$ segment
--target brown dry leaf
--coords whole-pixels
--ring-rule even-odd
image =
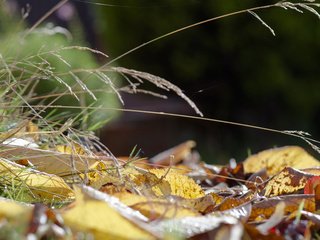
[[[277,173],[281,171],[285,167],[291,167],[299,169],[320,166],[320,162],[307,153],[303,148],[296,146],[288,146],[286,147],[276,148],[263,151],[249,157],[244,161],[244,168],[246,173],[254,173],[259,171],[265,168],[269,176]]]
[[[267,184],[265,188],[265,193],[263,194],[267,197],[277,196],[280,195],[294,193],[298,191],[299,190],[304,189],[308,179],[314,176],[315,175],[311,174],[289,167],[286,167],[279,173],[272,178]]]
[[[0,157],[5,158],[13,162],[21,160],[26,159],[30,162],[35,166],[37,170],[51,174],[55,174],[59,176],[62,176],[70,174],[75,171],[83,171],[87,170],[90,166],[94,164],[98,161],[105,160],[106,162],[110,160],[105,157],[99,157],[83,155],[72,154],[55,151],[44,150],[19,146],[15,146],[7,144],[0,144]]]
[[[251,220],[264,219],[268,219],[274,213],[276,205],[281,202],[285,202],[286,206],[285,207],[285,214],[287,214],[295,211],[298,210],[299,206],[303,200],[305,201],[304,205],[304,209],[307,211],[314,212],[315,210],[315,204],[314,195],[306,194],[294,194],[292,195],[288,195],[277,197],[266,199],[257,203],[253,204],[250,218]]]
[[[26,189],[31,191],[33,195],[35,195],[45,200],[63,200],[68,199],[73,197],[73,192],[71,188],[65,183],[63,179],[57,176],[48,174],[30,169],[17,164],[11,162],[5,159],[0,159],[0,175],[2,183],[11,186],[12,184],[16,186],[25,186]]]
[[[156,169],[150,169],[149,172],[156,175],[161,181],[165,180],[169,183],[171,190],[171,195],[174,195],[189,199],[198,198],[205,196],[204,192],[201,187],[197,184],[195,182],[193,179],[182,174],[177,170],[175,169],[158,169],[154,168]],[[154,190],[157,196],[162,195],[162,194],[158,189],[154,189]]]
[[[192,147],[193,149],[196,145],[195,141],[189,140],[165,151],[158,154],[150,159],[150,162],[153,163],[166,166],[173,165],[175,165],[183,160],[188,157],[191,153]]]
[[[206,213],[209,213],[215,211],[224,211],[238,207],[242,205],[244,205],[251,202],[251,201],[255,196],[254,192],[249,192],[249,193],[244,195],[241,197],[224,197],[220,196],[217,194],[211,193],[214,198],[216,199],[217,203],[217,205],[211,205],[206,211]]]
[[[164,199],[160,199],[152,197],[151,198],[143,196],[130,193],[118,193],[113,195],[114,196],[119,198],[121,202],[134,209],[140,212],[151,220],[159,219],[163,219],[180,218],[190,216],[196,216],[201,215],[197,211],[190,208],[186,208],[179,205],[179,203],[175,203]]]
[[[62,215],[65,223],[74,230],[84,232],[91,233],[96,240],[121,239],[155,239],[152,235],[138,227],[138,226],[124,217],[114,208],[110,206],[107,202],[91,198],[84,195],[78,190],[75,204],[71,209],[67,209]]]
[[[250,202],[251,198],[237,198],[229,197],[222,201],[222,202],[215,210],[223,211],[231,209],[239,206],[246,203]]]
[[[220,171],[215,175],[214,174],[211,178],[212,183],[215,185],[222,182],[226,183],[229,187],[240,184],[239,183],[238,180],[244,180],[245,178],[243,163],[238,163],[237,165],[233,167],[229,166],[222,167]]]

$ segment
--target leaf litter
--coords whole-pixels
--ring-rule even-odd
[[[73,120],[64,124],[57,130],[38,114],[50,108],[57,108],[52,103],[47,105],[30,105],[33,86],[27,84],[15,85],[16,77],[9,69],[25,65],[26,72],[21,77],[31,73],[31,80],[53,78],[64,86],[67,91],[50,97],[58,97],[68,93],[79,99],[71,86],[60,77],[42,55],[39,50],[37,57],[43,62],[36,65],[26,58],[24,62],[7,62],[2,58],[8,82],[4,85],[6,89],[0,98],[17,96],[16,101],[7,100],[12,106],[3,103],[0,110],[2,121],[0,128],[0,238],[1,239],[33,239],[245,239],[308,239],[319,238],[320,220],[320,162],[298,146],[290,146],[266,150],[251,156],[241,162],[231,161],[228,165],[220,166],[205,163],[194,149],[197,144],[193,141],[185,142],[151,158],[140,159],[136,155],[118,159],[105,147],[91,139],[84,140],[82,136],[75,138],[71,137]],[[120,90],[105,73],[114,71],[127,79],[131,92],[139,92],[135,87],[144,82],[149,82],[166,91],[172,91],[181,97],[202,117],[202,114],[195,104],[185,95],[181,89],[162,78],[146,73],[121,67],[105,68],[110,64],[120,58],[148,44],[183,30],[227,16],[248,12],[252,14],[273,33],[273,29],[254,12],[260,9],[279,7],[302,12],[303,9],[319,15],[313,8],[320,5],[307,0],[304,4],[281,1],[274,4],[248,9],[205,20],[166,34],[145,43],[112,60],[97,70],[83,69],[79,72],[92,74],[108,85],[121,101]],[[232,123],[236,125],[285,134],[301,138],[317,150],[314,140],[299,132],[291,131],[281,131],[243,124]],[[96,99],[94,94],[72,70],[67,72],[82,89]],[[69,63],[58,53],[54,51],[45,54],[50,54],[69,67]],[[230,122],[208,118],[192,117],[194,119],[231,124]],[[25,33],[24,38],[34,31],[39,22]],[[20,116],[12,124],[6,116]],[[190,116],[175,114],[166,114],[170,116],[190,118]],[[147,112],[152,115],[164,113]],[[79,47],[75,48],[79,50],[89,50]]]
[[[1,132],[2,141],[0,148],[0,167],[1,191],[4,198],[0,199],[0,217],[3,224],[0,229],[21,226],[20,234],[22,238],[32,236],[38,238],[50,237],[58,239],[85,236],[97,239],[146,239],[185,238],[200,239],[204,238],[229,239],[257,238],[292,239],[314,237],[319,229],[320,223],[318,212],[320,208],[320,163],[303,149],[296,146],[290,146],[266,150],[253,155],[238,163],[233,160],[227,165],[221,166],[204,163],[195,149],[196,144],[193,140],[182,143],[151,158],[139,159],[138,154],[116,159],[120,166],[115,166],[111,157],[98,151],[89,151],[83,143],[75,141],[65,144],[43,147],[39,141],[42,137],[39,128],[29,127]],[[285,238],[283,234],[286,234],[292,238]],[[71,162],[74,168],[70,168]]]

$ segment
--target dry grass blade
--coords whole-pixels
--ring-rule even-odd
[[[273,36],[275,36],[275,33],[273,29],[264,21],[259,17],[259,15],[252,11],[248,11],[248,13],[249,13],[259,20],[265,27],[269,29]]]
[[[130,76],[141,81],[144,80],[148,81],[158,87],[167,91],[171,91],[170,90],[174,92],[188,103],[195,111],[198,115],[203,116],[202,112],[201,112],[193,101],[185,95],[181,89],[175,85],[168,81],[160,77],[153,75],[149,73],[139,71],[125,68],[121,67],[113,67],[112,70],[116,72]]]

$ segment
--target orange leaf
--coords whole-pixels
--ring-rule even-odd
[[[320,176],[314,176],[307,180],[306,185],[305,183],[304,194],[314,194],[315,192],[315,187],[320,184]]]

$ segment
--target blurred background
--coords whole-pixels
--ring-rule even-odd
[[[277,8],[272,8],[255,12],[274,29],[276,37],[255,18],[248,13],[225,18],[196,27],[167,37],[142,48],[116,61],[115,65],[152,73],[166,79],[180,87],[197,105],[206,117],[238,122],[283,130],[301,130],[311,133],[314,138],[320,139],[320,69],[319,65],[320,45],[320,22],[316,16],[306,11],[302,14],[294,11]],[[74,36],[82,38],[83,43],[108,54],[111,60],[138,45],[169,32],[205,19],[256,6],[272,3],[271,1],[235,0],[153,0],[81,1],[68,1],[64,8],[56,12],[49,20],[68,28]],[[195,140],[202,159],[208,162],[225,162],[232,158],[240,161],[250,153],[277,146],[297,144],[305,148],[315,155],[309,146],[299,139],[280,134],[204,121],[134,113],[123,113],[111,121],[98,133],[101,139],[115,155],[129,155],[135,145],[142,150],[144,155],[150,157],[159,152],[189,139]],[[196,115],[184,101],[171,94],[168,100],[159,99],[143,95],[129,95],[123,94],[126,108]],[[31,25],[45,12],[60,1],[23,0],[10,2],[10,8],[18,13],[28,2],[31,6],[31,11],[27,19]],[[96,59],[102,65],[106,60]],[[160,92],[151,86],[150,90]]]

